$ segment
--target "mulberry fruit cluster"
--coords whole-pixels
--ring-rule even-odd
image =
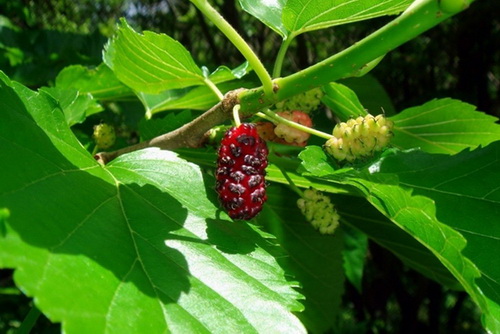
[[[277,125],[269,122],[259,122],[257,125],[257,130],[262,139],[288,145],[297,146],[305,146],[310,136],[310,134],[281,123]],[[294,110],[290,111],[285,111],[279,112],[276,114],[286,119],[308,127],[312,127],[312,120],[308,114],[298,110]]]
[[[277,111],[296,110],[300,110],[304,112],[308,113],[317,109],[321,103],[321,99],[324,94],[320,88],[316,88],[306,92],[296,95],[286,100],[277,103],[275,107],[276,107]]]
[[[340,123],[336,125],[333,131],[333,137],[325,143],[325,150],[336,159],[340,161],[344,160],[351,162],[357,159],[371,156],[375,151],[380,151],[389,144],[392,134],[393,123],[382,115],[373,116],[369,115],[364,117],[360,116],[355,119],[350,119],[349,121]]]
[[[107,124],[103,124],[105,123],[94,126],[94,128],[93,137],[95,141],[97,147],[101,149],[107,149],[113,145],[115,143],[116,137],[115,131],[113,126]]]
[[[323,234],[333,234],[338,226],[340,217],[330,200],[331,199],[315,189],[306,189],[304,193],[303,197],[297,201],[297,205],[305,217],[307,221],[311,223],[313,227]]]
[[[219,197],[220,202],[227,211],[230,217],[236,220],[248,220],[256,216],[262,209],[263,204],[267,199],[265,188],[265,169],[267,165],[268,150],[265,142],[258,135],[255,124],[244,123],[239,126],[231,128],[227,131],[221,143],[218,153],[216,176],[217,182],[216,187]]]

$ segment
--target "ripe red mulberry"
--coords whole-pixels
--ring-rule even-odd
[[[265,188],[265,169],[267,166],[267,160],[268,150],[265,142],[259,137],[255,124],[244,123],[239,126],[229,129],[226,133],[219,148],[216,175],[217,182],[216,189],[219,195],[219,199],[231,218],[238,220],[248,220],[254,217],[262,210],[262,206],[267,199]]]

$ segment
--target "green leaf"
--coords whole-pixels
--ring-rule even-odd
[[[154,94],[166,90],[186,87],[203,84],[205,79],[201,70],[195,63],[190,54],[181,44],[167,35],[146,31],[142,35],[137,33],[122,19],[118,28],[116,36],[107,44],[104,54],[104,61],[114,72],[118,79],[128,86],[137,91]]]
[[[405,264],[440,283],[453,288],[457,288],[457,281],[432,253],[404,231],[392,223],[364,200],[360,199],[357,191],[351,189],[344,192],[352,196],[335,196],[334,203],[342,218],[342,222],[364,233],[380,245],[388,249],[401,259]],[[309,186],[336,194],[342,194],[334,186],[338,187],[338,183],[347,183],[344,178],[355,171],[351,168],[335,170],[327,163],[328,158],[320,147],[308,146],[299,156],[302,160],[302,166],[306,171],[305,176],[309,175]],[[324,183],[327,179],[340,181],[333,183],[331,188],[325,187]],[[293,179],[293,173],[288,175]]]
[[[311,333],[324,333],[333,327],[338,319],[340,303],[344,288],[344,279],[342,261],[343,238],[341,229],[334,235],[322,235],[307,222],[295,204],[297,196],[282,186],[274,185],[268,188],[268,200],[262,212],[258,217],[258,222],[262,224],[277,237],[279,243],[285,249],[288,256],[280,260],[283,266],[289,268],[302,287],[301,291],[305,297],[303,303],[306,309],[298,315]]]
[[[185,124],[193,119],[192,111],[186,110],[177,114],[173,113],[168,113],[165,117],[161,118],[154,118],[147,120],[143,118],[139,124],[139,129],[141,141],[146,141],[158,136],[174,130]]]
[[[219,102],[219,97],[207,86],[202,86],[168,90],[157,94],[149,94],[138,91],[137,95],[142,102],[148,112],[152,115],[161,111],[183,109],[207,110]],[[218,67],[214,72],[209,75],[209,79],[214,83],[223,94],[231,90],[239,88],[247,88],[254,87],[257,82],[251,79],[247,80],[237,80],[249,73],[250,69],[249,64],[246,62],[232,70],[225,66]]]
[[[217,100],[214,93],[207,86],[200,86],[192,88],[184,88],[167,90],[163,92],[155,94],[151,94],[140,92],[136,92],[137,96],[142,103],[148,113],[152,115],[161,111],[186,108],[187,109],[195,109],[196,105],[195,102],[188,99],[187,107],[182,105],[182,100],[186,100],[186,95],[190,92],[197,90],[202,90],[204,94],[208,99]],[[180,103],[181,107],[177,108]]]
[[[368,113],[361,104],[355,92],[346,86],[338,83],[333,82],[323,87],[322,88],[325,94],[321,99],[322,102],[331,109],[333,113],[339,117],[342,121],[346,121],[351,118],[355,118],[359,116],[364,116]]]
[[[500,252],[500,232],[498,218],[500,211],[500,173],[500,142],[497,141],[484,148],[479,148],[473,151],[465,151],[453,156],[429,154],[417,151],[386,158],[380,166],[380,172],[397,174],[401,185],[411,188],[416,196],[424,196],[431,199],[435,202],[437,219],[461,233],[467,239],[467,246],[463,252],[466,257],[472,261],[482,274],[475,282],[489,300],[488,303],[493,310],[483,310],[488,317],[494,317],[494,321],[500,324],[500,314],[494,314],[494,310],[500,311],[500,260],[492,255]]]
[[[82,93],[90,93],[96,100],[117,100],[133,96],[131,89],[118,80],[112,70],[103,63],[94,69],[90,69],[80,65],[73,65],[65,68],[56,76],[55,85],[57,88],[68,89],[75,89]]]
[[[10,211],[6,208],[0,208],[0,236],[5,237],[6,233],[6,227],[7,219],[8,219],[10,215]]]
[[[0,74],[0,157],[0,207],[10,210],[5,236],[0,238],[0,268],[16,268],[15,281],[25,294],[34,298],[37,307],[53,322],[61,322],[65,333],[112,333],[167,332],[182,333],[243,332],[247,333],[270,332],[305,333],[303,326],[291,312],[303,309],[297,301],[300,296],[292,287],[276,259],[284,255],[267,235],[251,225],[233,222],[218,210],[216,195],[212,188],[214,179],[202,174],[199,167],[180,158],[172,152],[150,149],[121,156],[106,167],[100,166],[77,141],[67,125],[55,102],[45,94],[35,93]]]
[[[390,175],[381,175],[364,173],[357,177],[353,176],[345,182],[363,191],[369,202],[400,228],[409,234],[430,250],[457,279],[471,296],[479,305],[485,314],[488,314],[485,299],[475,281],[479,276],[479,272],[476,267],[462,252],[466,244],[465,238],[459,233],[439,221],[436,217],[436,208],[434,202],[427,197],[414,195],[407,189],[394,182],[394,177]]]
[[[104,110],[102,106],[98,104],[96,100],[94,100],[91,94],[87,93],[81,94],[75,89],[64,89],[53,87],[44,87],[39,91],[46,93],[58,101],[67,121],[68,125],[71,126],[78,123],[82,123],[88,116],[98,113]]]
[[[232,70],[226,66],[219,66],[214,72],[210,74],[208,78],[215,84],[223,82],[232,81],[230,80],[240,79],[246,75],[251,71],[251,67],[247,61]]]
[[[338,184],[334,184],[326,180],[324,181],[303,176],[296,173],[293,171],[300,165],[300,161],[290,161],[291,159],[284,157],[279,158],[284,159],[279,162],[280,166],[284,165],[283,161],[289,160],[290,169],[286,169],[291,179],[298,187],[305,188],[312,186],[319,190],[335,194],[347,194],[353,188]],[[175,151],[185,159],[207,167],[214,168],[217,155],[215,149],[206,148],[201,149],[179,149]],[[274,182],[289,185],[288,181],[284,176],[282,172],[275,163],[270,163],[266,169],[266,180]],[[271,152],[269,156],[270,162],[276,160],[273,152]]]
[[[203,110],[207,110],[219,102],[218,98],[211,89],[206,86],[197,86],[199,87],[186,88],[182,89],[168,90],[158,94],[150,94],[138,92],[137,95],[147,110],[154,114],[162,111],[184,109]],[[248,88],[255,87],[255,82],[251,80],[244,80],[236,80],[218,84],[217,86],[222,93],[225,93],[231,90],[239,88]]]
[[[362,233],[381,246],[390,251],[406,265],[411,268],[419,272],[423,275],[443,285],[453,289],[462,289],[457,280],[450,272],[429,249],[425,247],[416,239],[396,225],[388,219],[368,202],[361,198],[350,196],[336,196],[334,202],[344,224]],[[357,261],[354,268],[346,268],[346,274],[349,279],[355,282],[359,280],[362,273],[360,267],[362,249],[356,249],[358,253],[353,255]],[[346,249],[348,249],[349,242],[346,240]],[[355,271],[348,275],[349,270]]]
[[[487,327],[494,333],[500,328],[500,287],[497,283],[500,279],[499,264],[490,257],[499,251],[497,241],[500,237],[496,223],[500,209],[499,185],[500,151],[500,142],[495,142],[487,147],[477,149],[472,152],[466,151],[454,156],[434,155],[416,151],[396,154],[375,162],[361,171],[352,170],[328,177],[333,182],[351,185],[361,191],[369,202],[396,226],[406,232],[433,253],[455,277],[480,307],[485,316]],[[366,231],[367,223],[352,224],[369,235],[380,230],[385,239],[391,233],[381,229],[382,225],[376,224],[376,230]],[[354,217],[363,217],[368,210],[360,206],[350,215]],[[425,262],[412,257],[419,264],[423,267],[427,265]],[[403,246],[408,247],[409,243],[404,241]]]
[[[421,106],[409,108],[390,118],[394,123],[394,137],[391,142],[396,147],[409,149],[417,147],[427,152],[453,154],[457,153],[466,148],[475,148],[481,145],[485,146],[492,142],[500,139],[500,125],[496,124],[497,118],[475,110],[475,106],[453,99],[446,98],[432,100]]]
[[[346,225],[341,225],[344,237],[344,249],[342,254],[343,256],[343,264],[346,277],[351,284],[355,287],[360,294],[362,293],[362,280],[365,261],[367,256],[368,240],[367,235],[357,230]]]
[[[199,186],[203,185],[201,173],[197,165],[192,164],[188,164],[174,153],[169,151],[164,151],[154,148],[138,151],[117,158],[107,165],[108,169],[114,177],[126,184],[137,184],[140,186],[153,186],[164,191],[173,196],[185,207],[191,212],[195,213],[202,217],[215,218],[214,209],[214,205],[207,198],[206,188]],[[182,191],[182,189],[189,189],[189,191]]]
[[[285,7],[286,0],[268,0],[264,1],[258,0],[239,0],[239,2],[243,10],[244,10],[258,19],[283,37],[285,37],[288,33],[285,27],[282,22],[282,12],[284,5]]]
[[[316,176],[321,176],[334,174],[335,170],[328,161],[329,159],[325,154],[322,148],[318,146],[308,145],[299,155],[299,157],[302,161],[301,165],[310,173]]]
[[[407,8],[414,0],[386,0],[382,1],[376,0],[336,0],[324,1],[302,0],[288,0],[283,9],[282,19],[284,24],[288,31],[295,35],[310,31],[326,28],[338,25],[360,21],[386,15],[398,14]]]
[[[377,79],[372,74],[368,74],[362,77],[342,79],[340,83],[348,87],[355,92],[362,106],[371,114],[375,115],[383,113],[388,117],[397,113],[390,97],[387,92]]]

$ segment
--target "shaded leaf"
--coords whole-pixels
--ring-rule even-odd
[[[358,78],[349,78],[341,80],[340,83],[348,87],[355,92],[361,104],[370,114],[375,115],[383,113],[387,116],[395,115],[396,111],[392,102],[392,101],[387,92],[377,79],[372,75],[368,74]]]
[[[457,281],[436,257],[410,235],[392,223],[364,200],[360,199],[357,190],[352,188],[349,192],[352,196],[335,196],[334,202],[344,222],[369,236],[373,240],[382,246],[388,249],[401,259],[405,264],[426,276],[448,286],[457,288]],[[348,176],[356,171],[351,168],[344,168],[335,171],[327,162],[328,158],[321,148],[309,145],[300,155],[302,166],[306,171],[305,175],[316,176],[308,178],[310,186],[328,192],[333,192],[328,188],[324,186],[325,179],[336,180],[332,185],[339,186],[335,183],[348,183],[343,180],[349,180]],[[332,193],[342,194],[339,190]]]
[[[372,240],[381,246],[389,250],[407,266],[417,271],[423,275],[437,282],[453,289],[462,289],[456,278],[450,272],[429,249],[426,248],[412,236],[394,224],[364,199],[350,196],[336,196],[334,202],[338,211],[341,216],[342,222],[366,235]],[[350,269],[357,269],[357,272],[352,273],[355,283],[361,273],[359,263],[361,260],[360,248],[356,258],[358,262],[357,267]],[[346,240],[346,248],[349,243]]]
[[[466,258],[462,252],[466,244],[465,238],[448,226],[440,222],[436,217],[436,209],[433,202],[428,197],[412,195],[410,191],[401,187],[394,181],[392,176],[363,174],[358,177],[351,177],[347,182],[364,192],[369,202],[393,222],[398,227],[409,234],[430,250],[458,280],[487,315],[488,311],[485,308],[485,299],[475,282],[480,273],[470,260]]]
[[[489,300],[488,302],[493,309],[488,312],[484,310],[487,316],[494,317],[495,322],[500,323],[500,316],[492,311],[500,311],[500,260],[490,255],[500,253],[500,223],[498,219],[500,211],[500,145],[498,141],[484,148],[479,148],[473,151],[466,150],[454,156],[434,155],[417,151],[386,158],[381,165],[380,172],[385,173],[393,173],[398,175],[400,184],[413,189],[415,195],[425,196],[433,200],[436,206],[436,217],[442,222],[460,232],[467,239],[467,246],[463,252],[466,257],[472,261],[482,274],[475,282]]]
[[[243,10],[244,10],[258,19],[283,37],[285,37],[288,33],[285,27],[282,22],[282,12],[284,5],[285,7],[286,0],[268,0],[264,1],[260,0],[239,0],[239,2]]]
[[[10,214],[9,210],[6,208],[0,208],[0,236],[5,237],[7,231],[6,230],[6,224],[8,217],[9,219]]]
[[[436,99],[419,106],[406,109],[391,118],[395,123],[393,145],[402,148],[413,148],[418,147],[427,152],[452,154],[457,153],[466,148],[474,148],[480,145],[485,146],[492,142],[500,139],[500,125],[496,124],[497,118],[477,111],[475,107],[462,101],[447,98],[443,99]]]
[[[497,142],[486,148],[453,156],[425,154],[418,151],[396,154],[374,162],[366,168],[359,171],[352,170],[329,177],[333,182],[352,185],[361,191],[371,204],[398,227],[417,240],[435,255],[460,283],[480,307],[485,316],[487,325],[494,333],[499,327],[499,308],[498,264],[494,263],[489,255],[498,252],[497,226],[491,222],[500,212],[498,178],[500,143]],[[425,267],[426,263],[421,263],[417,256],[410,259]],[[356,215],[365,211],[358,208]],[[384,237],[391,234],[384,233]]]
[[[342,24],[350,23],[373,18],[386,15],[398,14],[407,8],[414,0],[386,0],[382,1],[376,0],[333,0],[325,1],[303,0],[288,0],[283,9],[282,19],[285,26],[290,33],[294,35],[314,30],[322,29]]]
[[[357,289],[360,294],[362,293],[362,283],[363,271],[366,258],[367,255],[368,241],[367,235],[346,225],[342,225],[342,227],[344,238],[344,249],[342,253],[343,257],[343,265],[346,277],[351,284]]]
[[[7,207],[11,214],[6,225],[6,233],[0,240],[0,267],[16,268],[15,281],[25,294],[34,298],[36,305],[51,321],[60,322],[65,333],[186,332],[206,333],[219,332],[269,332],[305,333],[303,326],[291,312],[303,309],[297,300],[300,296],[285,278],[285,273],[275,260],[283,255],[270,236],[247,224],[233,224],[225,214],[220,212],[211,185],[206,187],[199,167],[180,158],[172,152],[150,149],[121,156],[106,167],[100,166],[76,140],[66,123],[54,100],[10,81],[0,73],[0,135],[0,208]],[[18,136],[19,132],[31,136]],[[225,321],[219,321],[222,313]],[[215,180],[208,178],[210,185]]]
[[[262,224],[277,237],[278,241],[286,251],[287,256],[281,259],[283,266],[289,268],[302,287],[301,291],[306,298],[303,302],[306,310],[298,315],[311,333],[323,333],[332,328],[336,323],[344,287],[344,278],[342,266],[342,256],[343,242],[342,231],[338,230],[335,235],[322,235],[311,226],[298,209],[295,203],[297,196],[284,188],[283,186],[274,185],[268,188],[269,199],[262,212],[258,217],[258,222]]]
[[[165,117],[161,118],[155,118],[147,120],[146,119],[142,119],[139,124],[139,129],[141,141],[146,141],[158,136],[174,130],[185,124],[193,119],[192,111],[186,110],[176,114],[174,113],[168,113]]]
[[[146,31],[142,34],[136,33],[123,18],[118,28],[116,36],[107,44],[104,54],[104,61],[114,72],[118,79],[128,86],[137,91],[149,93],[158,93],[165,90],[204,84],[204,77],[202,71],[195,63],[190,54],[181,44],[167,35]]]

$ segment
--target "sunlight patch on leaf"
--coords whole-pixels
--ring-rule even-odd
[[[286,0],[239,0],[239,2],[243,10],[244,10],[258,19],[283,37],[285,37],[288,33],[282,21],[282,12],[284,5],[285,7]]]
[[[87,333],[160,332],[184,333],[243,332],[253,333],[282,330],[288,333],[306,333],[304,327],[292,312],[301,310],[300,296],[276,260],[284,255],[269,235],[250,225],[233,223],[227,215],[219,210],[216,195],[212,187],[216,180],[201,172],[200,167],[180,158],[173,152],[150,149],[123,155],[107,166],[102,166],[78,143],[53,99],[14,83],[0,73],[0,138],[0,208],[9,208],[10,216],[4,222],[4,234],[0,236],[0,268],[15,268],[15,282],[26,295],[34,298],[37,307],[53,322],[60,322],[65,333]]]

